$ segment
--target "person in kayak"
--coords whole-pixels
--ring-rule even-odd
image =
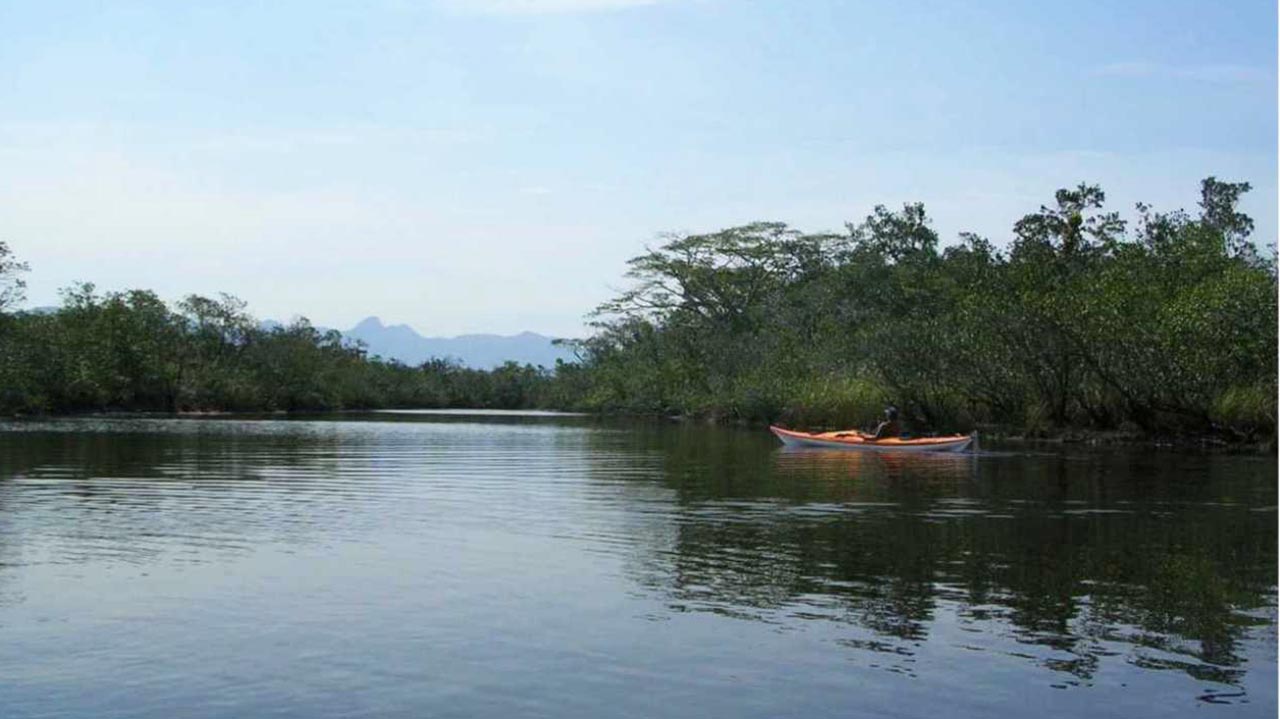
[[[895,406],[891,405],[884,409],[885,420],[879,423],[875,429],[869,436],[870,439],[882,439],[899,437],[902,433],[902,427],[898,420],[898,410]]]

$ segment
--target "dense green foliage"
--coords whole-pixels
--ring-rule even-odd
[[[1115,213],[1105,211],[1102,189],[1085,185],[1057,192],[1055,203],[1017,221],[1006,251],[973,234],[942,250],[921,204],[910,204],[895,212],[880,206],[865,221],[837,234],[804,234],[777,223],[759,223],[708,234],[680,236],[630,262],[633,287],[598,310],[597,333],[581,346],[590,383],[583,402],[586,408],[683,413],[807,424],[869,423],[886,400],[899,404],[917,429],[960,429],[986,423],[1036,430],[1075,427],[1170,432],[1274,433],[1277,362],[1276,267],[1248,242],[1253,222],[1235,208],[1247,186],[1204,180],[1200,214],[1158,213],[1143,205],[1132,229]]]
[[[60,412],[114,410],[175,411],[288,411],[391,407],[450,407],[521,408],[556,403],[548,370],[511,363],[491,371],[468,369],[440,359],[414,367],[367,357],[363,348],[344,342],[339,332],[319,332],[305,320],[266,329],[246,313],[242,302],[225,295],[218,299],[191,296],[171,308],[148,290],[98,294],[90,284],[65,290],[63,306],[54,312],[0,315],[0,412]]]
[[[1086,185],[1058,191],[1054,204],[1017,220],[1005,249],[972,234],[944,250],[921,204],[875,211],[841,233],[805,234],[779,223],[758,223],[711,233],[678,236],[630,262],[631,288],[596,310],[593,336],[575,343],[581,362],[549,369],[511,364],[486,372],[436,360],[414,367],[372,357],[334,332],[321,333],[304,320],[264,329],[234,297],[189,297],[172,307],[147,290],[98,294],[91,284],[67,289],[62,307],[50,313],[6,313],[22,296],[21,265],[0,242],[0,413],[93,410],[314,410],[385,407],[561,408],[845,426],[872,422],[886,401],[898,404],[916,432],[994,424],[1036,432],[1070,428],[1127,429],[1151,434],[1212,432],[1240,437],[1275,435],[1277,364],[1277,285],[1275,260],[1262,257],[1249,239],[1254,223],[1236,208],[1248,184],[1204,180],[1199,214],[1160,213],[1142,205],[1132,226],[1105,209],[1102,189]]]

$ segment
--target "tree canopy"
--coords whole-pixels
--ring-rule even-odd
[[[877,208],[837,233],[806,233],[777,222],[759,222],[708,233],[675,235],[628,262],[629,286],[594,311],[590,337],[572,341],[580,361],[546,369],[511,364],[485,372],[435,360],[413,367],[367,355],[366,349],[301,321],[264,328],[234,296],[190,296],[171,306],[146,289],[100,293],[91,283],[67,288],[60,309],[47,313],[14,312],[27,268],[0,242],[0,412],[57,412],[106,409],[185,410],[306,410],[375,407],[544,407],[837,426],[871,422],[886,402],[896,403],[917,433],[994,424],[1037,432],[1074,427],[1255,437],[1276,432],[1277,282],[1275,254],[1260,252],[1251,239],[1255,223],[1238,208],[1250,185],[1205,178],[1198,213],[1161,212],[1141,203],[1131,224],[1109,209],[1102,188],[1086,184],[1056,191],[1052,202],[1017,220],[1004,244],[967,233],[945,248],[921,203]]]
[[[1276,372],[1276,266],[1249,241],[1254,222],[1237,207],[1249,184],[1204,180],[1199,215],[1157,211],[1140,204],[1134,228],[1107,207],[1102,188],[1085,184],[1056,192],[1054,202],[1015,221],[1006,249],[971,234],[943,250],[922,204],[907,204],[897,211],[880,207],[841,234],[806,234],[779,223],[757,223],[712,233],[677,236],[629,262],[633,286],[597,310],[596,334],[583,343],[586,371],[594,379],[585,401],[590,407],[836,424],[870,420],[886,400],[905,408],[917,428],[962,428],[985,423],[1040,429],[1075,427],[1239,433],[1274,432]]]

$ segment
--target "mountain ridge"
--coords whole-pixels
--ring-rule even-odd
[[[405,323],[385,325],[379,316],[368,316],[349,329],[341,332],[345,338],[361,341],[371,354],[413,365],[432,359],[450,359],[472,368],[491,369],[509,361],[553,368],[557,360],[574,361],[574,354],[567,348],[555,346],[552,338],[532,331],[524,331],[514,335],[476,333],[445,337],[424,336]]]

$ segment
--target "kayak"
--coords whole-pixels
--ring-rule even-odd
[[[770,425],[770,431],[781,440],[785,446],[899,453],[906,452],[958,452],[968,450],[976,439],[976,434],[905,439],[895,438],[873,439],[865,433],[855,430],[820,433],[810,433],[788,430]]]

